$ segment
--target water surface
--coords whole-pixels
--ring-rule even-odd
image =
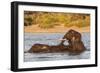
[[[82,40],[84,44],[87,49],[86,51],[79,55],[70,55],[67,53],[24,53],[24,62],[28,62],[39,61],[45,61],[60,60],[66,60],[81,59],[89,59],[90,57],[90,33],[82,33]],[[44,44],[53,45],[57,45],[62,41],[60,41],[56,39],[61,39],[64,35],[66,33],[25,33],[24,36],[25,36],[24,39],[24,51],[28,51],[31,47],[33,45],[37,43]],[[67,40],[64,44],[68,44]]]

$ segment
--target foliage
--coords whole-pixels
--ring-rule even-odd
[[[37,12],[28,11],[24,12],[24,25],[26,26],[31,25],[35,25],[36,24],[41,28],[47,29],[45,28],[49,29],[47,28],[52,28],[56,26],[60,26],[60,25],[64,24],[65,27],[69,27],[74,26],[81,28],[79,27],[85,27],[90,25],[90,15],[89,14],[85,14],[73,13],[63,13],[57,12],[59,13],[55,12]]]
[[[30,17],[24,17],[24,26],[32,25],[32,23],[33,19]]]

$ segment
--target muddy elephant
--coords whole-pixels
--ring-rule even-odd
[[[68,40],[69,45],[70,44],[73,37],[78,40],[80,41],[82,36],[81,35],[80,33],[76,31],[71,29],[72,30],[70,30],[64,35],[62,39],[64,39]],[[63,45],[63,44],[65,41],[66,40],[62,40],[60,44]]]
[[[34,44],[30,49],[28,52],[30,53],[34,53],[32,52],[37,53],[47,53],[60,52],[67,52],[72,53],[79,54],[86,50],[86,49],[83,42],[82,43],[82,38],[81,33],[80,33],[76,31],[71,29],[72,30],[70,30],[64,35],[63,39],[69,40],[68,41],[69,44],[68,45],[64,45],[65,40],[62,40],[60,44],[58,45],[53,45],[39,44]]]
[[[67,45],[68,47],[67,48],[70,53],[74,53],[78,54],[86,50],[86,49],[83,42],[82,43],[82,38],[81,33],[80,33],[76,31],[71,29],[72,30],[70,30],[64,35],[63,39],[64,39],[68,40],[69,45]],[[62,40],[60,44],[62,44],[66,41],[64,40],[63,41]]]

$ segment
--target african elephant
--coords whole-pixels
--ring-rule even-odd
[[[80,53],[86,50],[86,49],[83,42],[82,43],[82,38],[81,33],[80,33],[76,31],[71,29],[72,30],[70,30],[64,35],[63,39],[64,39],[68,40],[69,45],[66,45],[69,47],[67,47],[69,52],[78,54],[79,53]],[[62,44],[66,41],[64,40],[63,41],[62,40],[60,44]]]

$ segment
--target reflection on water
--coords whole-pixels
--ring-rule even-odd
[[[27,62],[40,61],[44,61],[59,60],[63,60],[78,59],[89,59],[90,57],[90,34],[88,33],[82,33],[82,40],[84,44],[87,49],[86,51],[79,55],[70,55],[67,53],[25,53],[24,56],[24,61]],[[33,33],[35,34],[31,33],[25,33],[24,42],[24,48],[25,46],[24,51],[28,51],[31,47],[33,44],[38,43],[52,45],[57,45],[62,41],[60,41],[56,39],[61,39],[64,35],[66,33]],[[66,40],[65,44],[68,44]]]

